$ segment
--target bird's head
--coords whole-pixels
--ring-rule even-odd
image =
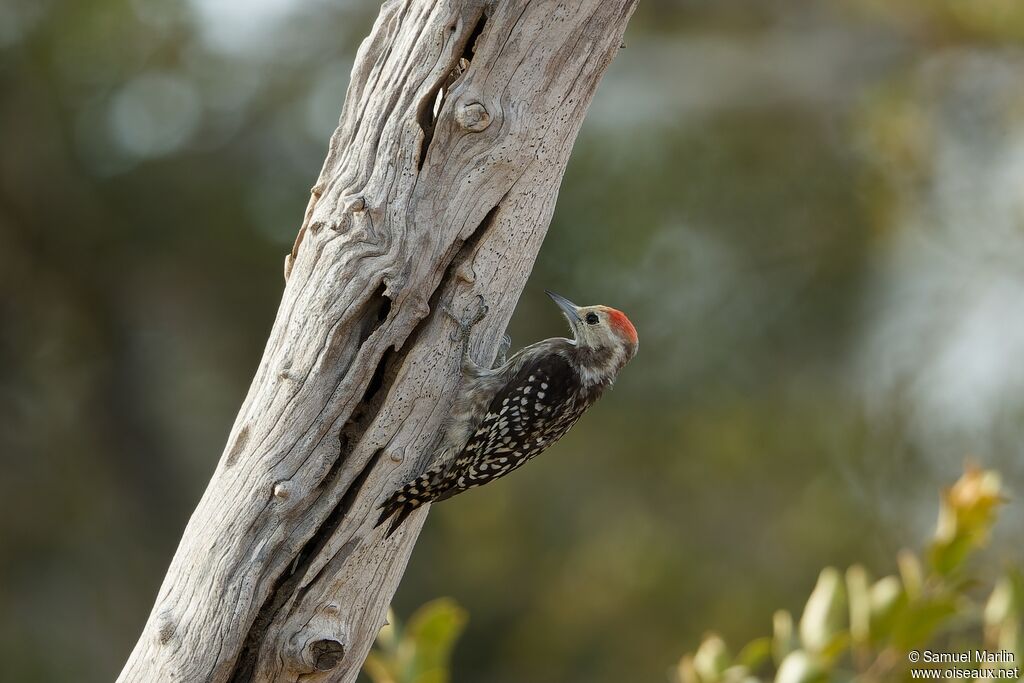
[[[602,305],[586,306],[578,306],[563,296],[546,290],[549,297],[558,305],[569,324],[577,350],[588,357],[588,361],[592,362],[595,369],[613,377],[636,353],[638,346],[638,336],[635,328],[626,315],[619,310]]]

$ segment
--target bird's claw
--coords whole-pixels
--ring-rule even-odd
[[[482,321],[489,311],[489,307],[485,303],[483,295],[477,295],[478,302],[477,307],[477,311],[468,322],[462,319],[453,312],[449,306],[445,305],[441,307],[447,315],[453,319],[459,329],[449,337],[453,341],[467,341],[471,331],[475,325]]]
[[[495,357],[494,366],[496,368],[502,366],[507,362],[507,358],[512,342],[510,335],[504,334]]]
[[[478,310],[470,324],[470,328],[483,320],[489,312],[489,308],[486,304],[483,295],[477,295],[478,301]]]

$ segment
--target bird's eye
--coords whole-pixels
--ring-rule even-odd
[[[585,317],[585,322],[589,325],[596,325],[599,321],[599,317],[596,313],[590,312]]]

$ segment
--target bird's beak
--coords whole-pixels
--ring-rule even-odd
[[[549,290],[545,290],[546,294],[556,303],[563,313],[572,327],[575,329],[576,325],[581,320],[578,311],[578,307],[572,302],[566,298]]]

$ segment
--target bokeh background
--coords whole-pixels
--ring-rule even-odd
[[[600,88],[566,174],[554,223],[510,329],[516,346],[563,331],[557,312],[541,293],[546,286],[585,303],[604,302],[628,311],[641,333],[641,352],[611,392],[554,451],[500,483],[435,508],[395,602],[400,615],[437,596],[452,596],[471,617],[454,657],[454,681],[496,683],[666,681],[668,668],[710,628],[737,642],[767,631],[774,607],[800,608],[822,565],[858,562],[890,572],[895,549],[919,543],[933,522],[936,490],[956,477],[967,455],[1000,469],[1013,489],[1024,477],[1024,7],[1018,0],[642,0],[623,49]],[[0,8],[0,678],[12,681],[108,681],[115,676],[139,633],[183,527],[214,466],[259,358],[283,285],[281,271],[338,115],[355,50],[378,12],[373,0],[5,0]],[[1020,507],[1011,502],[989,560],[994,568],[1022,553]]]

